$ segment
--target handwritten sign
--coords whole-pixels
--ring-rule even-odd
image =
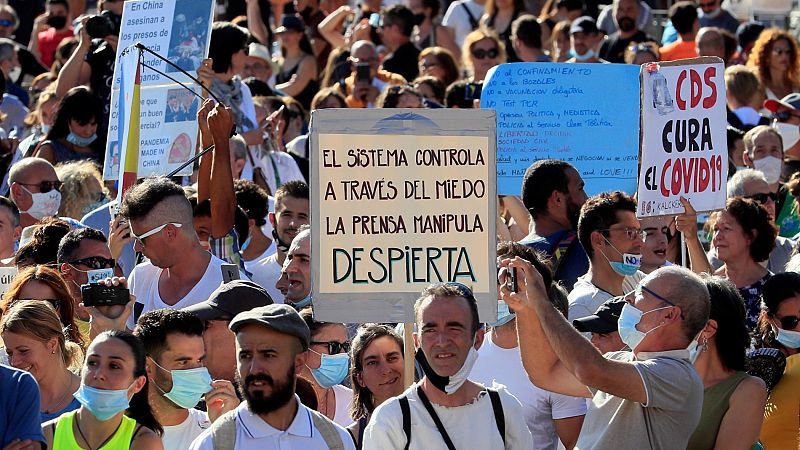
[[[552,158],[566,161],[575,166],[586,183],[586,190],[589,195],[612,189],[635,193],[639,134],[639,92],[636,67],[622,64],[586,64],[514,63],[497,66],[490,71],[482,91],[481,108],[495,109],[497,113],[497,163],[498,193],[502,195],[519,195],[525,170],[535,161]]]
[[[371,109],[367,110],[318,110],[312,116],[312,150],[314,155],[312,205],[312,235],[313,299],[316,316],[325,321],[348,321],[413,322],[413,304],[423,288],[434,282],[457,282],[472,287],[483,314],[494,320],[496,313],[495,217],[496,211],[493,111]]]
[[[639,175],[637,216],[644,217],[683,213],[683,207],[678,199],[682,196],[689,199],[696,211],[712,211],[724,207],[726,199],[727,162],[726,99],[724,77],[724,66],[720,58],[707,57],[656,66],[642,66],[642,161]]]
[[[0,267],[0,296],[6,293],[18,272],[17,267]]]
[[[200,100],[177,81],[200,94],[200,89],[191,79],[172,66],[153,55],[145,52],[141,72],[139,163],[138,174],[140,178],[156,175],[165,175],[185,162],[195,153],[197,131],[196,116]],[[118,45],[117,62],[122,50],[139,42],[193,75],[208,53],[213,0],[140,0],[125,2]],[[103,175],[105,180],[117,180],[119,175],[120,142],[124,142],[118,124],[119,107],[127,107],[119,102],[120,76],[117,63],[113,80],[107,147]],[[189,175],[193,169],[190,165],[178,175]]]

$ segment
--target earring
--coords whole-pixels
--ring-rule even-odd
[[[55,349],[54,348],[51,352],[51,354],[55,355],[56,351],[55,353]]]
[[[708,338],[704,338],[703,341],[700,346],[701,348],[701,352],[707,352],[708,350]]]

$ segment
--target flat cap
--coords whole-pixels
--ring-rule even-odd
[[[304,351],[308,349],[310,341],[310,331],[307,325],[294,308],[285,304],[273,304],[266,306],[258,307],[251,310],[240,313],[230,323],[229,328],[235,333],[243,326],[249,324],[254,324],[261,325],[279,332],[296,337],[300,340]]]
[[[185,311],[192,312],[202,320],[232,320],[236,315],[257,307],[269,305],[275,302],[263,287],[249,280],[233,280],[219,286],[206,301],[184,308]]]

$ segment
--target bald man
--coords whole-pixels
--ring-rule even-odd
[[[716,56],[724,60],[725,60],[725,48],[724,39],[719,29],[715,27],[706,27],[700,29],[695,39],[696,49],[698,56]]]
[[[203,249],[194,230],[192,208],[181,187],[164,177],[148,179],[128,191],[122,202],[120,214],[128,220],[134,242],[134,249],[147,257],[149,261],[136,265],[128,280],[130,291],[136,298],[133,313],[127,322],[127,328],[133,329],[136,321],[142,313],[159,308],[181,309],[207,300],[211,294],[223,282],[221,266],[225,262]]]
[[[40,158],[30,157],[21,160],[13,165],[9,173],[10,197],[20,211],[20,219],[19,224],[23,228],[33,225],[45,218],[57,215],[61,199],[60,187],[61,183],[52,165],[46,160]]]

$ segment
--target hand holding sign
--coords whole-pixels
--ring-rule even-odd
[[[675,217],[676,226],[677,230],[684,234],[685,238],[688,240],[694,240],[697,235],[697,215],[695,210],[692,206],[690,201],[681,196],[679,199],[685,209],[684,213]]]

